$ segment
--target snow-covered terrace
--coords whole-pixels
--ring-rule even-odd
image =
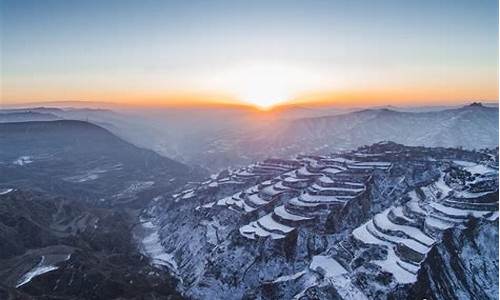
[[[252,239],[270,237],[273,239],[281,239],[285,237],[289,233],[294,230],[294,227],[287,226],[280,223],[274,220],[271,213],[260,218],[256,221],[254,221],[247,225],[242,226],[239,230],[242,235],[248,238]]]
[[[386,259],[372,261],[386,271],[392,273],[397,282],[404,284],[415,282],[417,273],[420,267],[419,263],[430,250],[432,246],[440,237],[440,233],[444,230],[466,221],[469,216],[480,218],[485,218],[493,220],[498,217],[498,211],[480,210],[470,208],[452,207],[448,206],[450,199],[447,195],[451,189],[443,180],[442,175],[437,182],[422,188],[425,198],[420,199],[415,190],[408,193],[410,200],[403,204],[403,206],[397,205],[391,207],[376,215],[370,220],[353,231],[353,237],[364,244],[375,244],[386,248],[388,252]],[[413,251],[421,255],[411,255],[407,258],[409,251]],[[401,247],[408,249],[401,252]],[[445,196],[438,197],[437,194]]]
[[[317,195],[336,196],[355,196],[365,191],[365,187],[351,187],[353,186],[345,187],[340,187],[336,186],[328,187],[324,187],[314,183],[308,188],[308,192],[311,194]]]

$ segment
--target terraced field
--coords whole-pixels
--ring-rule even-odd
[[[470,217],[483,218],[493,221],[498,219],[498,197],[493,195],[498,191],[489,189],[470,191],[471,187],[479,182],[494,181],[490,186],[497,186],[497,170],[490,167],[473,164],[475,169],[481,171],[472,182],[467,182],[459,188],[461,192],[457,192],[446,184],[444,178],[450,174],[444,173],[435,183],[418,188],[407,193],[406,202],[400,205],[394,205],[378,214],[352,232],[352,237],[361,243],[359,249],[371,245],[379,246],[387,250],[387,258],[380,260],[375,259],[371,261],[393,275],[399,283],[404,284],[416,282],[420,264],[435,243],[440,241],[443,230],[456,226],[463,225]],[[350,260],[340,260],[340,264],[349,270],[351,262],[358,258],[351,253],[362,253],[355,248],[350,250]]]
[[[294,159],[271,159],[239,169],[222,171],[203,182],[190,184],[175,195],[172,203],[163,210],[148,212],[158,217],[151,219],[158,229],[159,242],[178,267],[175,272],[183,279],[183,287],[195,298],[202,295],[222,296],[230,298],[253,297],[268,299],[282,298],[291,299],[329,298],[335,295],[345,299],[385,299],[390,294],[395,297],[408,294],[410,288],[416,286],[423,267],[429,263],[429,255],[436,255],[436,247],[442,247],[443,235],[451,230],[463,231],[470,227],[470,221],[495,223],[498,219],[498,169],[491,155],[457,149],[408,147],[392,143],[379,143],[352,151],[323,156],[301,155]],[[182,217],[170,215],[169,211],[181,212]],[[221,278],[221,272],[232,275]],[[232,289],[235,279],[240,284]]]
[[[321,156],[302,156],[294,160],[268,160],[254,165],[242,170],[238,170],[226,177],[218,179],[215,175],[211,180],[204,183],[198,189],[202,190],[217,186],[228,185],[244,186],[258,179],[264,180],[232,195],[202,205],[197,209],[216,209],[225,208],[256,217],[254,221],[240,227],[240,235],[250,239],[265,238],[280,239],[284,238],[299,226],[318,222],[325,219],[330,212],[335,209],[340,210],[349,202],[362,196],[367,190],[367,186],[373,171],[389,171],[392,163],[384,161],[361,161],[338,156],[325,157]],[[186,195],[195,196],[195,191],[191,189],[177,195],[177,200],[186,199]]]

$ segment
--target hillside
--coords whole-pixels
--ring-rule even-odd
[[[188,167],[182,164],[161,156],[150,150],[142,149],[128,143],[102,128],[93,124],[81,121],[59,120],[61,121],[5,123],[0,124],[0,173],[0,187],[37,190],[57,195],[64,195],[97,203],[107,204],[140,201],[140,196],[145,190],[158,188],[170,190],[188,178],[190,171]]]

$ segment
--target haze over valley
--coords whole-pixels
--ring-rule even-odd
[[[189,299],[326,300],[402,299],[465,300],[499,299],[499,154],[498,1],[426,0],[413,1],[283,0],[226,1],[96,0],[76,1],[42,0],[0,0],[0,300],[101,300],[120,299],[155,300]]]

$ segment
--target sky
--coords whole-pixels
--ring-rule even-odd
[[[465,103],[473,100],[498,101],[498,0],[461,1],[457,0],[379,1],[375,0],[325,1],[143,1],[1,0],[1,105],[29,102],[60,101],[102,101],[144,105],[168,104],[179,105],[213,102],[234,103],[250,103],[263,107],[283,103],[302,102],[346,105],[427,104]]]

